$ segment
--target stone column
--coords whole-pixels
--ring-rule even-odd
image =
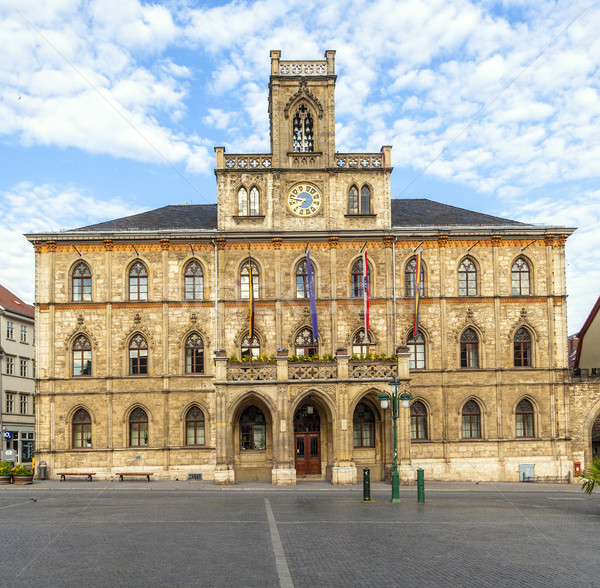
[[[288,387],[287,383],[288,377],[288,349],[277,350],[277,404],[278,414],[273,414],[273,439],[274,443],[272,477],[272,485],[296,485],[296,473],[293,446],[290,442],[290,436],[293,435],[293,429],[288,431],[288,423],[292,422],[289,416]]]
[[[235,475],[233,467],[233,458],[232,451],[230,447],[231,425],[229,417],[227,413],[227,403],[226,398],[227,386],[226,382],[227,374],[227,357],[226,352],[218,350],[215,354],[216,371],[215,380],[215,392],[216,396],[215,409],[215,438],[216,460],[214,479],[214,484],[227,485],[235,484]]]

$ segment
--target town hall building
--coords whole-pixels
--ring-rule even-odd
[[[272,51],[269,87],[270,153],[233,155],[216,146],[217,205],[174,205],[69,231],[27,235],[36,251],[36,311],[38,382],[36,401],[36,459],[47,463],[49,473],[94,471],[98,478],[109,479],[119,472],[151,472],[159,479],[198,477],[224,485],[252,479],[292,485],[299,479],[325,479],[334,484],[353,484],[367,466],[373,479],[388,479],[394,459],[392,420],[377,398],[389,392],[393,376],[413,398],[398,420],[397,451],[401,480],[410,482],[421,467],[429,480],[517,480],[524,466],[535,468],[535,475],[566,476],[572,470],[567,373],[565,242],[574,229],[534,226],[421,199],[393,199],[390,186],[391,145],[373,153],[337,153],[335,142],[335,51],[326,51],[324,61],[284,61],[278,51]],[[368,280],[368,307],[365,300],[365,275]]]

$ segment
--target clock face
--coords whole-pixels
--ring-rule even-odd
[[[303,217],[308,217],[312,216],[318,212],[322,203],[322,195],[319,189],[311,183],[301,183],[295,185],[288,191],[287,200],[289,208],[295,215]]]

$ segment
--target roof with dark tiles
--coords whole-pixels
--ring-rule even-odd
[[[217,203],[206,205],[171,205],[146,212],[75,229],[76,232],[85,232],[106,231],[113,232],[139,230],[168,230],[172,229],[217,230]],[[392,223],[393,227],[442,226],[529,226],[516,221],[479,213],[426,199],[396,199],[391,201]]]

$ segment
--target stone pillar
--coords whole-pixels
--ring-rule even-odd
[[[219,350],[215,352],[215,361],[216,365],[215,372],[215,392],[216,396],[215,409],[215,434],[216,464],[214,476],[214,483],[221,485],[230,485],[235,483],[235,475],[233,467],[233,458],[230,440],[231,432],[231,425],[227,410],[226,393],[227,389],[226,382],[227,358],[225,350]]]
[[[296,472],[294,460],[293,450],[290,443],[290,437],[294,430],[288,430],[288,424],[291,420],[288,414],[289,408],[287,384],[279,376],[284,370],[287,381],[287,353],[285,356],[279,355],[277,359],[278,366],[278,380],[280,380],[277,389],[277,400],[278,414],[273,415],[273,428],[274,446],[272,476],[272,485],[296,485]],[[285,369],[280,368],[280,364],[285,364]]]

